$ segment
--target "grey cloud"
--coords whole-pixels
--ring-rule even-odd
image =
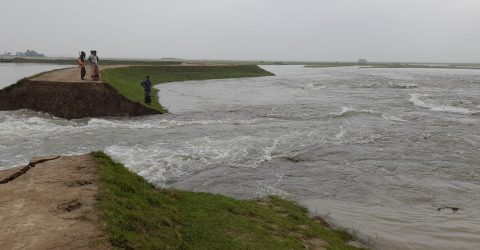
[[[361,58],[378,61],[433,61],[480,62],[480,36],[478,32],[480,0],[339,0],[335,1],[315,0],[290,1],[284,0],[186,0],[164,1],[143,0],[127,1],[122,0],[82,1],[60,0],[2,0],[0,50],[15,51],[31,49],[54,56],[75,56],[79,50],[97,49],[102,57],[121,57],[148,58],[172,57],[206,59],[271,60],[353,60]]]

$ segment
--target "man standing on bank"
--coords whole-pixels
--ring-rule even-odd
[[[146,76],[146,78],[141,84],[141,85],[144,89],[145,96],[144,101],[146,104],[150,105],[151,103],[151,98],[150,94],[151,88],[151,84],[150,77],[148,76]]]

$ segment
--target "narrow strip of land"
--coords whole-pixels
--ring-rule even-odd
[[[135,66],[123,65],[109,65],[102,67],[100,75],[101,81],[92,81],[90,77],[90,67],[87,67],[87,73],[86,80],[80,80],[80,71],[78,67],[56,70],[39,74],[35,76],[18,81],[17,83],[0,90],[0,110],[10,110],[29,109],[49,113],[55,116],[68,119],[87,117],[112,116],[137,116],[159,114],[168,112],[159,102],[157,97],[158,89],[152,88],[150,95],[153,102],[145,104],[145,92],[140,84],[148,74],[153,84],[178,81],[218,79],[249,77],[271,76],[272,74],[255,65],[204,66],[194,65],[170,65],[166,66],[150,65]]]

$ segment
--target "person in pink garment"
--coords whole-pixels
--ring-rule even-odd
[[[95,50],[92,50],[88,60],[91,64],[91,70],[92,70],[91,74],[91,78],[96,81],[97,81],[100,79],[99,74],[99,59]]]

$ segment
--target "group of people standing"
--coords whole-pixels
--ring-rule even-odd
[[[95,50],[91,50],[93,51],[90,51],[90,55],[88,58],[89,63],[90,61],[91,69],[91,76],[92,80],[96,81],[100,80],[99,71],[99,59]],[[149,76],[146,76],[146,78],[142,83],[141,81],[141,85],[144,89],[144,101],[145,103],[150,105],[151,103],[151,97],[150,95],[152,84]],[[83,51],[81,51],[80,54],[78,61],[80,69],[81,80],[85,80],[86,70],[86,61],[85,63],[86,53]]]
[[[91,79],[95,81],[96,81],[100,80],[99,71],[99,59],[95,50],[91,50],[93,51],[90,51],[90,55],[88,58],[89,63],[90,61],[91,69]],[[85,80],[86,71],[85,66],[86,68],[85,56],[86,58],[86,54],[83,50],[82,52],[81,50],[80,55],[78,60],[80,69],[81,80]]]

